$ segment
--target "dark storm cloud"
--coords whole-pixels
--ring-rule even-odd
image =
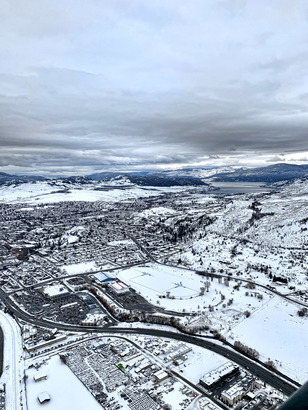
[[[216,1],[204,3],[200,0],[163,2],[123,1],[75,1],[44,3],[34,0],[26,4],[13,0],[9,2],[2,1],[3,22],[0,28],[0,165],[5,169],[17,167],[32,170],[75,169],[92,170],[114,165],[171,164],[197,163],[209,157],[214,161],[227,156],[237,162],[240,155],[264,156],[266,162],[285,154],[302,152],[303,161],[307,151],[307,108],[308,82],[305,68],[308,63],[306,2],[298,0],[277,2]]]

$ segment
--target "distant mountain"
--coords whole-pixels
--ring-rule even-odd
[[[290,180],[298,178],[308,178],[308,165],[297,165],[280,163],[278,164],[272,165],[265,167],[256,168],[248,169],[240,169],[235,171],[218,173],[206,178],[212,182],[255,182],[270,183]]]
[[[86,185],[98,182],[104,182],[109,185],[125,185],[154,186],[168,187],[173,186],[209,186],[202,179],[194,176],[176,175],[166,175],[162,173],[143,172],[133,173],[101,172],[86,176],[75,176],[52,178],[47,178],[40,176],[22,176],[12,175],[5,173],[0,173],[0,185],[18,185],[24,183],[43,181],[47,181],[49,185],[53,185],[58,186],[58,184],[77,185]]]
[[[69,177],[56,179],[64,183],[71,184],[80,184],[82,185],[89,184],[93,183],[93,179],[89,178],[90,177],[78,176],[71,176]]]
[[[114,172],[109,172],[105,171],[107,172],[92,173],[94,174],[87,175],[87,177],[93,180],[98,181],[109,181],[109,180],[117,177],[120,175],[125,175],[120,173]]]
[[[226,172],[230,172],[235,170],[239,168],[240,167],[233,167],[229,166],[223,167],[217,167],[211,166],[213,167],[204,167],[196,168],[186,167],[173,170],[165,170],[160,172],[160,174],[162,174],[166,176],[190,176],[203,179],[210,177],[218,173]]]
[[[208,184],[204,183],[200,178],[189,176],[169,176],[162,173],[153,173],[151,172],[147,173],[143,172],[137,173],[121,173],[103,172],[89,175],[88,177],[97,181],[106,181],[115,180],[120,177],[127,179],[128,183],[135,184],[141,186],[201,186],[199,185],[207,186]]]
[[[12,175],[2,172],[0,172],[0,185],[7,184],[9,185],[14,184],[19,184],[27,182],[44,181],[48,179],[41,176],[32,176],[16,175]]]
[[[43,177],[38,175],[11,175],[0,171],[0,185],[16,185],[29,182],[33,182],[48,181],[49,184],[56,185],[59,183],[85,185],[95,183],[99,181],[111,185],[121,185],[158,186],[164,187],[179,186],[208,186],[212,182],[251,182],[272,183],[291,180],[298,178],[308,178],[308,165],[296,165],[279,163],[265,167],[244,169],[223,168],[223,172],[219,172],[218,168],[184,168],[175,170],[153,171],[127,172],[104,172],[96,173],[85,176],[75,176],[52,178]]]

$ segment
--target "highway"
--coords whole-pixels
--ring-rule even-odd
[[[94,327],[89,327],[51,322],[44,319],[37,318],[23,311],[16,305],[12,301],[0,288],[0,297],[7,307],[16,317],[35,325],[50,328],[56,328],[60,330],[66,331],[108,334],[133,334],[138,335],[159,337],[171,339],[199,346],[206,349],[221,355],[245,368],[254,375],[289,396],[297,390],[301,385],[284,375],[278,372],[274,373],[264,367],[260,364],[253,361],[230,348],[224,346],[218,342],[200,337],[175,332],[168,330],[163,330],[146,327],[144,328],[135,328],[116,326]]]
[[[3,371],[3,356],[4,340],[4,334],[1,326],[0,329],[0,379]]]
[[[13,410],[20,410],[20,398],[22,394],[22,386],[20,382],[22,375],[23,368],[19,363],[22,359],[21,336],[19,332],[19,329],[15,321],[7,315],[0,311],[0,323],[3,328],[4,334],[4,358],[3,362],[4,366],[3,373],[0,379],[1,383],[5,383],[6,387],[6,408],[9,408]]]

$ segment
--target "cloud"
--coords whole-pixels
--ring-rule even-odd
[[[128,2],[123,0],[107,1],[90,0],[86,3],[79,0],[47,3],[35,0],[28,4],[13,0],[3,4],[3,21],[0,28],[0,57],[1,61],[0,84],[0,167],[23,167],[25,171],[64,169],[77,169],[92,170],[106,167],[163,165],[195,163],[209,159],[233,158],[234,163],[240,161],[241,156],[262,157],[266,161],[282,154],[300,153],[306,151],[307,109],[304,103],[308,94],[308,85],[305,75],[308,54],[305,37],[308,33],[305,15],[306,1],[294,1],[291,5],[265,2],[223,1],[205,3],[200,0],[164,2],[160,0]]]
[[[277,155],[273,157],[268,159],[266,162],[273,163],[278,163],[285,162],[286,160],[286,159],[280,156]]]

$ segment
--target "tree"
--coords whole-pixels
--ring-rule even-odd
[[[67,356],[64,354],[60,354],[59,357],[61,361],[65,364],[67,364]]]
[[[272,360],[268,359],[265,363],[265,365],[269,370],[276,371],[277,369],[274,362]]]
[[[258,359],[259,357],[259,352],[256,350],[247,346],[241,342],[239,341],[235,341],[234,344],[234,349],[238,351],[253,359]]]

